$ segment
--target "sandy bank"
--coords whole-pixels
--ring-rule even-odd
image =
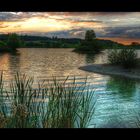
[[[79,67],[79,69],[84,70],[89,72],[93,72],[106,75],[116,75],[125,77],[130,78],[136,79],[140,79],[140,68],[132,69],[131,70],[125,69],[119,66],[114,66],[107,64],[94,64],[90,65]]]

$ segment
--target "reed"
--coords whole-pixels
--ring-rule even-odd
[[[32,77],[28,77],[24,74],[16,73],[14,80],[10,84],[9,89],[4,89],[3,74],[1,74],[0,81],[0,127],[5,128],[85,128],[89,125],[91,120],[94,113],[95,108],[96,98],[94,94],[94,90],[84,90],[88,86],[86,80],[80,86],[76,84],[76,78],[74,77],[72,83],[67,83],[69,76],[61,83],[56,77],[52,77],[52,81],[46,80],[38,83],[38,87],[36,89],[34,86],[34,80]]]

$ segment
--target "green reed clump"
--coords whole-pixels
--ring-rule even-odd
[[[120,50],[114,50],[110,51],[108,55],[108,59],[109,63],[115,65],[119,65],[125,68],[131,68],[136,67],[138,63],[137,54],[135,50],[136,49],[122,49]]]
[[[74,78],[72,83],[67,83],[68,77],[62,82],[59,82],[54,76],[52,81],[47,81],[39,82],[37,88],[34,88],[33,82],[33,78],[28,77],[24,74],[22,75],[17,73],[14,79],[11,83],[9,89],[4,89],[4,84],[3,79],[1,73],[0,86],[0,127],[5,128],[83,128],[88,127],[93,115],[95,107],[94,91],[84,91],[87,86],[85,80],[82,85],[78,86],[76,83],[76,79]]]

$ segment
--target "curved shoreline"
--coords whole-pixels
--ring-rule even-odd
[[[84,70],[89,72],[93,72],[105,75],[113,75],[120,76],[128,78],[139,79],[140,81],[140,68],[128,70],[129,69],[124,69],[119,66],[114,66],[107,64],[94,64],[90,65],[79,67],[80,70]]]

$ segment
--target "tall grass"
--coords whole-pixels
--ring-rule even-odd
[[[10,84],[9,89],[4,89],[3,74],[1,74],[0,83],[0,127],[3,128],[84,128],[88,127],[93,115],[95,107],[96,99],[94,95],[94,91],[89,90],[85,91],[87,87],[86,80],[84,81],[82,85],[78,86],[76,82],[75,76],[72,83],[68,83],[68,77],[62,82],[58,81],[54,76],[52,81],[46,81],[38,82],[38,86],[36,89],[34,86],[34,81],[32,77],[28,77],[24,74],[16,73],[14,80]]]

